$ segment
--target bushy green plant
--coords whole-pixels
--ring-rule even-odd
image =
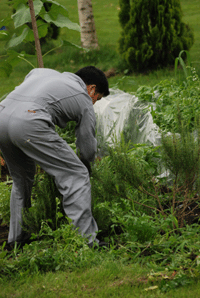
[[[171,214],[173,221],[172,229],[182,227],[189,221],[191,216],[199,206],[199,152],[199,128],[196,132],[196,136],[190,133],[184,126],[181,135],[162,135],[162,146],[159,148],[160,154],[157,148],[152,148],[148,146],[138,146],[122,143],[110,148],[110,155],[97,163],[93,169],[92,185],[93,211],[100,229],[105,233],[114,222],[113,220],[118,212],[123,213],[119,210],[131,210],[136,206],[145,213],[150,215],[154,212],[160,213],[165,219]],[[162,163],[161,171],[165,170],[160,177],[160,163]],[[132,202],[128,208],[124,201]],[[113,212],[114,208],[119,211]],[[194,222],[195,216],[192,221]]]
[[[33,68],[35,67],[31,62],[26,59],[31,57],[27,52],[30,48],[30,44],[33,49],[33,58],[35,55],[35,46],[33,45],[35,40],[33,31],[30,25],[31,19],[30,10],[28,5],[27,0],[17,0],[11,2],[15,13],[11,16],[7,16],[3,21],[5,26],[10,29],[4,32],[0,32],[0,40],[5,41],[5,54],[0,61],[0,65],[3,76],[9,76],[16,65],[22,60],[27,61]],[[65,27],[69,29],[80,31],[79,25],[70,21],[68,17],[68,12],[66,8],[59,3],[55,1],[38,0],[33,2],[37,25],[39,38],[44,40],[46,38],[47,40],[50,34],[48,29],[55,25],[57,28],[61,28]],[[62,41],[60,46],[65,45],[80,48],[80,47],[65,40],[66,41]],[[19,52],[16,51],[16,47],[23,43],[26,46],[23,51]],[[48,53],[55,49],[51,49],[51,50],[44,54],[44,56]],[[17,49],[21,50],[20,48]]]
[[[162,135],[162,151],[163,149],[162,159],[166,166],[174,175],[173,184],[171,188],[171,207],[179,222],[179,226],[183,226],[186,219],[189,215],[193,214],[194,210],[198,208],[199,200],[199,194],[200,186],[199,182],[200,160],[199,137],[199,128],[196,132],[196,137],[183,127],[180,135],[173,134],[171,135]]]
[[[156,207],[156,203],[150,197],[147,192],[141,191],[145,184],[148,189],[152,189],[153,185],[151,181],[152,176],[158,174],[158,165],[155,161],[158,159],[159,155],[155,148],[148,146],[141,145],[125,144],[122,140],[122,144],[118,144],[114,147],[109,149],[110,155],[101,159],[101,161],[97,161],[93,167],[91,180],[92,188],[92,200],[93,214],[103,235],[110,233],[112,224],[117,222],[112,219],[117,216],[116,213],[127,213],[130,209],[135,208],[132,204],[136,201],[143,208],[148,212],[145,203],[150,202],[152,208]]]
[[[33,241],[30,245],[26,245],[23,249],[23,254],[15,247],[12,253],[13,260],[12,261],[12,267],[7,260],[7,257],[4,255],[0,256],[0,275],[4,276],[12,274],[15,275],[19,275],[19,271],[21,275],[36,274],[40,271],[41,272],[55,271],[60,270],[79,267],[82,261],[82,266],[87,257],[87,250],[89,250],[86,243],[86,239],[81,236],[73,227],[74,226],[63,224],[54,232],[46,222],[41,222],[41,228],[39,234],[35,235],[33,233],[32,237],[38,239],[36,237],[43,238],[43,241]],[[82,250],[86,252],[85,256],[82,255]]]
[[[153,87],[142,86],[137,90],[136,95],[142,101],[146,101],[150,103],[151,111],[152,116],[154,121],[162,131],[169,132],[180,133],[184,125],[189,131],[195,131],[200,111],[200,85],[199,78],[194,67],[184,65],[186,64],[182,64],[185,70],[185,77],[183,81],[176,82],[175,80],[168,80],[162,81],[158,84]]]
[[[37,17],[37,21],[41,20],[40,21],[40,27],[43,23],[43,26],[46,22],[47,26],[47,32],[46,36],[42,37],[40,40],[41,45],[45,43],[47,43],[52,39],[57,39],[59,35],[60,31],[60,28],[58,27],[53,23],[48,23],[45,21],[44,21],[42,17]],[[50,11],[53,3],[46,1],[42,2],[44,3],[43,5],[46,12]],[[30,42],[30,44],[32,51],[29,53],[27,50],[26,52],[30,54],[34,54],[34,42]],[[13,3],[13,1],[8,1],[10,2],[9,5],[14,5],[13,12],[14,15],[16,12],[16,7],[17,9],[16,3]],[[32,24],[28,22],[27,25],[31,28],[32,28]],[[22,4],[22,1],[21,2]]]
[[[41,226],[42,221],[47,221],[52,229],[56,229],[58,226],[58,217],[61,217],[63,210],[61,206],[60,202],[62,198],[57,189],[53,180],[53,178],[46,173],[38,173],[35,177],[35,184],[32,197],[32,206],[28,210],[24,210],[23,219],[23,226],[24,230],[31,234],[32,233],[39,233]]]
[[[122,32],[119,41],[119,51],[123,58],[128,63],[130,70],[143,71],[150,69],[154,69],[160,66],[162,67],[173,64],[175,59],[181,50],[186,50],[190,49],[194,41],[194,36],[192,31],[189,26],[182,22],[182,14],[180,0],[124,0],[120,0],[119,3],[121,9],[119,13],[119,20],[122,27]]]
[[[151,217],[143,213],[144,214],[139,214],[136,216],[127,216],[125,223],[124,235],[127,240],[125,241],[129,241],[143,243],[148,241],[152,241],[154,240],[159,229],[159,227],[155,225]]]
[[[11,189],[11,185],[4,182],[1,182],[0,185],[0,218],[1,218],[3,223],[8,225],[10,220],[10,201]]]
[[[76,122],[74,121],[70,121],[72,122],[68,122],[66,127],[64,128],[58,128],[60,127],[56,126],[56,131],[60,136],[61,137],[74,149],[76,139],[75,134],[75,130]]]

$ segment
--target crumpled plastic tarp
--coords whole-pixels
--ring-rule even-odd
[[[149,107],[149,103],[139,101],[137,97],[128,93],[126,93],[118,89],[110,89],[110,95],[105,98],[103,98],[94,105],[94,109],[96,114],[97,122],[97,139],[100,146],[106,143],[111,146],[115,140],[119,141],[122,133],[126,141],[131,141],[135,144],[146,144],[156,146],[160,145],[161,141],[161,135],[159,132],[159,127],[154,123]]]

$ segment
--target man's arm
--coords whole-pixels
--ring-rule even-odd
[[[77,151],[80,159],[88,169],[89,173],[91,173],[91,169],[90,162],[93,162],[95,158],[95,154],[97,150],[97,141],[95,137],[95,128],[96,122],[95,115],[92,109],[85,109],[79,122],[76,127],[76,136],[77,140],[76,141]]]

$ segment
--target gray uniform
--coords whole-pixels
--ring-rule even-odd
[[[26,77],[23,83],[17,87],[0,104],[0,147],[13,180],[10,205],[11,215],[8,242],[11,243],[15,241],[19,242],[23,240],[24,236],[21,226],[22,220],[22,208],[31,206],[31,191],[33,183],[35,171],[35,163],[39,164],[47,173],[54,177],[55,182],[59,191],[63,196],[63,207],[66,214],[71,219],[75,227],[78,227],[81,234],[88,237],[89,243],[95,239],[98,228],[91,212],[91,188],[89,176],[87,169],[67,143],[55,132],[55,124],[63,129],[68,121],[76,121],[76,145],[81,157],[88,162],[94,161],[97,144],[95,136],[95,125],[96,123],[92,100],[88,95],[86,85],[77,75],[66,72],[62,73],[49,69],[33,69]]]

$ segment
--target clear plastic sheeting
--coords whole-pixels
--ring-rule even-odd
[[[155,146],[160,145],[161,140],[161,136],[159,132],[159,128],[154,122],[153,124],[153,119],[149,109],[149,104],[139,101],[137,97],[128,93],[126,93],[118,89],[110,89],[110,95],[105,98],[103,98],[94,105],[94,109],[96,114],[97,122],[97,137],[99,145],[104,147],[106,143],[107,144],[112,145],[115,140],[119,141],[122,133],[126,141],[131,141],[135,144],[146,144]]]

